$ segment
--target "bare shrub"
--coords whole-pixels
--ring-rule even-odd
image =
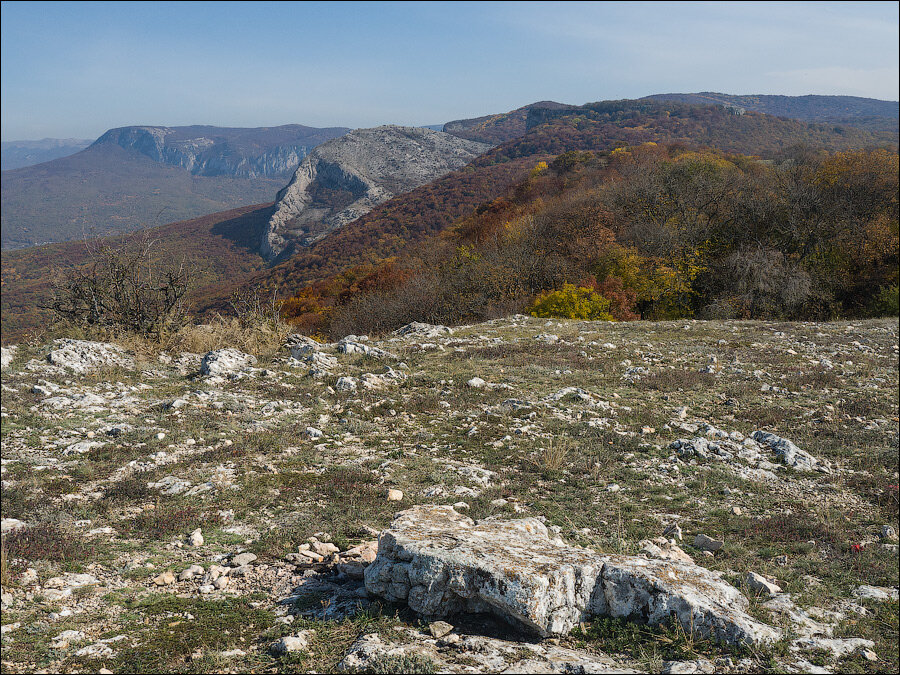
[[[158,336],[184,325],[188,317],[185,300],[191,277],[184,262],[175,264],[161,262],[154,253],[154,242],[144,237],[141,241],[127,243],[117,248],[107,244],[86,242],[86,246],[92,247],[91,262],[58,275],[53,284],[51,301],[44,306],[69,325],[87,329],[111,330],[119,332]]]
[[[280,331],[283,321],[280,310],[280,304],[277,297],[278,293],[277,285],[267,299],[265,290],[261,286],[257,285],[233,292],[229,303],[242,328],[255,328],[263,326],[268,327],[275,331]]]

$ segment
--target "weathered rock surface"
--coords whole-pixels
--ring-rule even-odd
[[[254,366],[256,362],[256,358],[233,348],[225,348],[208,352],[201,360],[200,371],[203,376],[223,377],[232,377]]]
[[[47,359],[51,364],[71,370],[81,375],[104,367],[120,367],[128,369],[134,369],[134,362],[124,349],[115,344],[78,340],[65,338],[53,341],[54,348],[47,354]]]
[[[607,656],[544,644],[535,644],[528,642],[514,642],[474,635],[448,636],[439,639],[423,636],[407,629],[393,642],[386,642],[376,634],[364,635],[356,641],[336,668],[340,672],[392,672],[386,668],[396,669],[417,659],[419,663],[430,664],[435,672],[456,673],[638,673]],[[452,641],[449,637],[459,638]]]
[[[277,194],[275,211],[268,224],[261,243],[261,254],[270,259],[278,256],[293,244],[309,245],[363,215],[376,206],[396,195],[422,185],[463,166],[490,147],[486,144],[469,141],[429,129],[393,126],[383,126],[370,129],[359,129],[320,145],[304,159],[294,174],[291,183]],[[324,190],[332,196],[328,199],[322,197]]]
[[[13,346],[0,348],[0,368],[5,369],[10,365],[15,356],[18,347],[14,345]]]
[[[591,616],[614,616],[652,622],[666,621],[673,613],[686,629],[732,643],[758,643],[776,638],[779,631],[754,620],[746,614],[748,599],[703,567],[680,562],[621,556],[600,556],[592,551],[553,540],[544,524],[536,518],[507,521],[489,519],[476,523],[447,506],[419,506],[397,514],[390,528],[380,535],[377,560],[365,570],[366,590],[390,601],[407,603],[414,611],[427,617],[440,618],[463,612],[490,612],[544,635],[563,634]]]
[[[830,468],[827,463],[821,461],[799,448],[791,441],[769,432],[759,430],[753,433],[753,439],[762,444],[769,446],[783,463],[800,471],[818,471],[826,473],[830,472]]]

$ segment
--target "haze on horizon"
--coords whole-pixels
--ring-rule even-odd
[[[111,127],[141,124],[166,125],[273,126],[283,124],[362,127],[389,123],[423,125],[503,111],[545,98],[573,104],[672,92],[715,91],[738,94],[834,94],[898,100],[898,4],[894,2],[846,3],[357,3],[76,3],[2,2],[2,37],[2,139],[95,138]]]

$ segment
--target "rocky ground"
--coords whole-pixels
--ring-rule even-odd
[[[113,345],[67,341],[2,350],[3,672],[222,672],[759,672],[878,672],[898,669],[898,321],[788,324],[741,322],[589,323],[515,317],[457,329],[414,324],[380,341],[351,336],[328,346],[295,335],[274,359],[237,352],[133,354]]]

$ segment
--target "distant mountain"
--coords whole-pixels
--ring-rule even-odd
[[[85,148],[91,144],[93,140],[83,139],[64,139],[46,138],[41,140],[27,141],[8,141],[0,143],[0,167],[3,171],[30,166],[73,154]]]
[[[126,232],[164,222],[181,220],[248,204],[270,201],[302,159],[318,144],[344,134],[347,128],[316,129],[298,124],[268,128],[244,129],[202,126],[182,127],[128,127],[110,130],[86,149],[63,158],[2,173],[2,248],[6,250],[53,242]]]
[[[95,142],[95,146],[114,145],[138,152],[160,163],[187,169],[192,175],[253,178],[285,176],[290,174],[310,151],[319,144],[347,133],[350,129],[342,127],[320,129],[301,125],[255,128],[229,128],[197,125],[181,127],[132,126],[109,130]]]
[[[674,93],[650,95],[647,99],[705,105],[724,105],[739,109],[756,111],[772,115],[826,124],[853,126],[889,137],[898,133],[898,119],[900,115],[900,106],[899,102],[850,96],[807,95],[803,96],[763,95],[735,95],[712,92]]]
[[[489,144],[466,140],[427,128],[383,126],[370,129],[359,129],[317,147],[297,169],[289,185],[279,192],[276,199],[276,208],[263,239],[261,249],[266,258],[275,258],[293,245],[307,246],[365,214],[377,205],[461,167],[490,148]]]

